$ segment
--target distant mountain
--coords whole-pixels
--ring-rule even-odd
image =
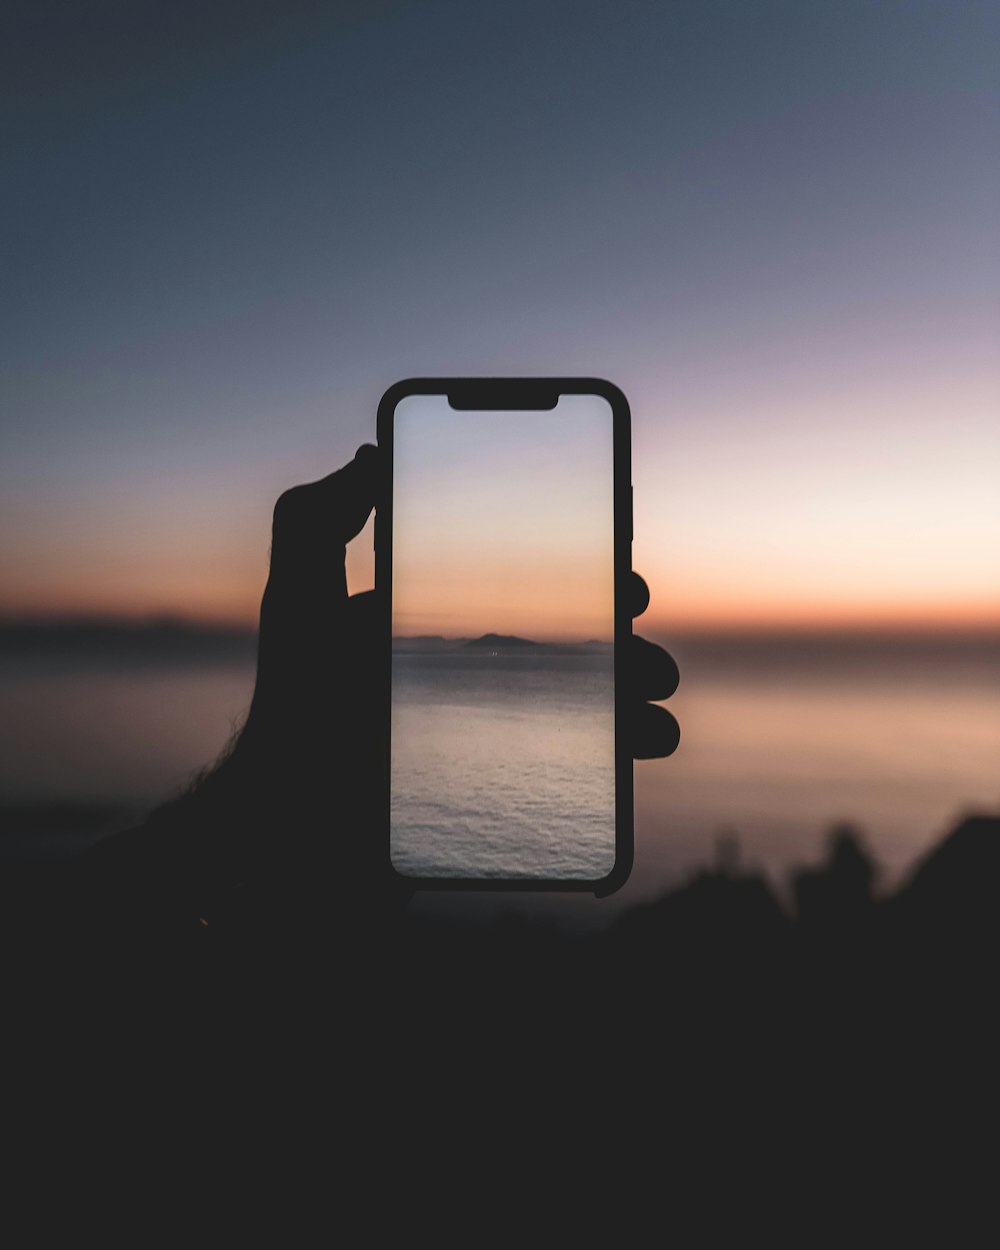
[[[489,632],[475,638],[462,637],[449,638],[438,635],[404,636],[397,635],[392,638],[393,652],[397,654],[453,654],[470,649],[483,654],[496,652],[511,655],[519,654],[536,656],[549,655],[587,655],[602,654],[611,650],[611,644],[594,640],[582,643],[554,642],[541,642],[517,636]]]
[[[449,639],[439,635],[395,635],[392,639],[392,651],[397,654],[426,654],[449,653],[466,643],[468,639]]]
[[[40,617],[36,618],[0,618],[0,656],[59,658],[87,660],[107,659],[115,662],[131,660],[141,664],[196,660],[246,663],[253,661],[256,650],[256,630],[250,626],[209,624],[183,618],[165,617],[148,619]]]
[[[489,648],[536,648],[543,645],[533,641],[515,636],[487,633],[478,638],[470,640],[464,644],[468,647]]]

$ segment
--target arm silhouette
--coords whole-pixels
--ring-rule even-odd
[[[220,761],[202,774],[186,794],[156,809],[140,828],[108,837],[88,854],[88,869],[123,906],[171,908],[200,923],[210,923],[214,912],[229,909],[240,891],[261,894],[299,916],[313,908],[355,924],[375,922],[398,909],[406,894],[387,866],[379,816],[384,657],[376,590],[349,596],[345,568],[346,544],[361,531],[375,505],[379,463],[378,448],[365,444],[348,464],[318,481],[290,488],[274,507],[269,573],[262,600],[255,686],[246,722]],[[663,649],[635,635],[630,670],[633,757],[647,759],[668,756],[680,741],[677,722],[657,701],[670,697],[679,682],[676,665]],[[650,601],[643,578],[633,573],[631,614],[640,617]]]

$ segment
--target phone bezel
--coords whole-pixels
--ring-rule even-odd
[[[375,582],[385,640],[383,768],[382,839],[390,871],[395,878],[415,890],[508,891],[591,893],[601,898],[619,889],[630,875],[634,857],[633,750],[628,729],[628,665],[632,634],[629,588],[632,566],[631,412],[625,396],[616,385],[597,377],[413,377],[396,382],[384,392],[377,411],[377,435],[381,465],[375,524]],[[616,796],[615,861],[611,872],[600,878],[550,878],[414,877],[399,872],[391,861],[390,816],[392,657],[392,509],[394,412],[402,399],[414,395],[446,395],[453,408],[472,410],[551,410],[562,395],[591,394],[605,398],[612,411],[613,429],[614,671],[615,701],[615,778]]]

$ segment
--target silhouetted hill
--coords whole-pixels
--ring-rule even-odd
[[[577,643],[571,642],[541,642],[514,636],[497,634],[492,632],[464,642],[465,647],[479,650],[518,651],[541,654],[566,655],[592,655],[611,652],[611,643],[595,640]]]
[[[646,1166],[648,1192],[661,1202],[664,1139],[717,1181],[726,1151],[767,1193],[798,1183],[798,1166],[838,1209],[896,1166],[911,1184],[914,1159],[939,1174],[943,1162],[983,1160],[966,1111],[985,1117],[996,1068],[995,967],[1000,912],[994,903],[1000,817],[965,820],[922,862],[897,894],[880,900],[868,889],[875,868],[856,835],[844,826],[831,837],[827,860],[801,879],[799,915],[785,911],[764,876],[733,866],[703,872],[600,933],[570,934],[511,915],[488,926],[402,910],[374,925],[345,906],[328,880],[284,879],[270,867],[194,910],[177,875],[140,846],[129,868],[130,898],[117,892],[123,880],[74,875],[71,865],[3,863],[0,875],[0,991],[4,996],[8,1068],[32,1094],[32,1122],[38,1117],[37,1092],[55,1085],[61,1096],[92,1089],[102,1117],[112,1096],[131,1103],[162,1088],[167,1105],[184,1089],[186,1132],[226,1081],[255,1120],[262,1105],[318,1109],[340,1138],[361,1143],[368,1168],[389,1131],[413,1137],[403,1153],[406,1174],[431,1184],[440,1178],[440,1149],[426,1150],[429,1123],[496,1186],[512,1165],[568,1187],[595,1150],[602,1178],[617,1164],[625,1186]],[[226,1113],[212,1125],[211,1151],[239,1149],[246,1121]],[[314,1134],[299,1132],[297,1119],[280,1148],[303,1167],[315,1162]]]
[[[49,618],[0,620],[0,656],[95,661],[131,661],[144,663],[197,661],[226,663],[252,661],[256,651],[257,630],[248,626],[211,624],[169,617],[135,621],[111,618]]]
[[[1000,947],[1000,908],[997,903],[998,880],[1000,876],[1000,818],[983,815],[971,815],[920,860],[907,880],[886,905],[894,930],[905,935],[911,950],[929,946],[929,957],[936,963],[961,950],[964,972],[981,952]]]
[[[943,909],[959,904],[969,904],[974,897],[991,904],[990,909],[1000,915],[1000,909],[996,908],[997,884],[1000,879],[1000,818],[983,815],[970,815],[920,860],[898,894],[898,898],[919,899],[927,906]]]
[[[471,640],[464,644],[468,647],[479,648],[537,648],[542,644],[516,636],[503,635],[494,633],[487,633],[479,637]]]
[[[0,858],[20,858],[25,861],[38,860],[54,855],[70,856],[86,844],[139,821],[143,815],[140,811],[119,804],[55,800],[47,802],[27,803],[0,802]]]

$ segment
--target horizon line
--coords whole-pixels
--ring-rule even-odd
[[[794,637],[866,636],[871,637],[988,637],[1000,634],[1000,620],[906,619],[880,617],[867,619],[751,620],[720,621],[716,619],[700,622],[690,619],[673,623],[662,619],[636,618],[635,633],[659,638]],[[42,630],[90,628],[150,630],[168,628],[208,634],[222,632],[255,633],[259,622],[241,617],[206,617],[175,611],[132,613],[92,611],[0,611],[0,629],[37,629]],[[394,633],[393,638],[441,638],[447,641],[461,641],[484,636],[476,633],[447,634],[424,631],[419,633]],[[589,638],[577,641],[612,641]]]

